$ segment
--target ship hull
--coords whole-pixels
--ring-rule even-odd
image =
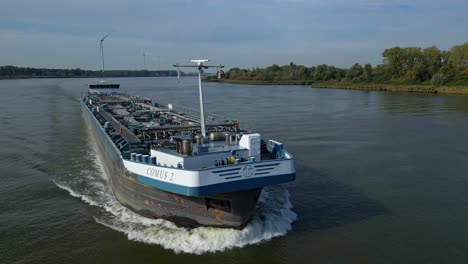
[[[179,226],[186,227],[208,226],[223,227],[242,229],[249,221],[255,212],[257,202],[261,192],[260,188],[236,192],[222,193],[206,196],[186,196],[161,190],[138,182],[138,175],[126,170],[122,161],[121,154],[100,124],[85,104],[82,101],[82,108],[85,121],[91,132],[97,147],[99,156],[109,180],[110,186],[115,197],[121,204],[137,214],[150,218],[169,220]]]

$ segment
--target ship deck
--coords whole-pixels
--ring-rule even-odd
[[[99,112],[99,116],[102,117],[103,126],[112,138],[123,147],[122,155],[128,158],[130,153],[149,154],[151,148],[169,154],[177,156],[202,155],[220,152],[235,151],[240,149],[236,135],[249,132],[240,128],[239,121],[226,119],[210,114],[205,122],[207,133],[207,138],[193,145],[190,152],[181,152],[178,145],[183,140],[191,139],[195,142],[195,138],[201,134],[201,124],[196,111],[171,105],[166,106],[157,104],[146,98],[141,98],[120,94],[89,94],[86,103],[89,108]],[[226,135],[232,135],[231,140],[226,144]]]

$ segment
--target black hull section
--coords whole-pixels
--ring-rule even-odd
[[[186,196],[168,192],[146,185],[137,182],[138,176],[126,170],[120,158],[121,154],[94,116],[82,101],[83,114],[87,124],[91,131],[95,142],[98,148],[100,158],[103,164],[108,177],[111,188],[116,198],[121,204],[140,215],[150,218],[161,218],[174,222],[177,226],[190,227],[204,226],[227,227],[241,229],[247,224],[252,216],[255,212],[257,202],[261,192],[261,188],[238,192],[224,193],[208,196]]]

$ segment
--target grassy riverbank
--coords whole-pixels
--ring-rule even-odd
[[[315,82],[304,80],[289,80],[271,81],[249,80],[235,80],[227,79],[223,82],[236,84],[259,85],[310,85],[315,88],[349,89],[350,90],[382,91],[404,92],[423,93],[431,93],[454,94],[468,94],[468,84],[463,84],[465,83],[436,87],[428,83],[406,84],[402,83],[363,83],[341,82],[334,81],[324,82]],[[211,82],[215,80],[207,80]]]
[[[363,65],[356,63],[349,68],[342,68],[331,65],[322,64],[310,67],[302,65],[297,65],[293,62],[282,66],[275,64],[264,68],[254,67],[245,69],[233,68],[225,73],[226,82],[230,83],[260,85],[311,85],[318,88],[329,88],[380,91],[431,93],[441,93],[468,94],[468,42],[454,46],[449,50],[440,50],[435,46],[423,48],[415,47],[401,47],[397,46],[383,51],[382,56],[383,64],[375,65],[368,64]],[[216,79],[215,75],[206,79]]]
[[[432,93],[455,94],[468,94],[468,85],[455,85],[434,87],[430,84],[390,84],[368,83],[357,83],[335,82],[316,82],[312,84],[312,87],[319,88],[347,89],[354,90],[381,91],[405,92],[424,93]]]
[[[222,82],[229,83],[237,84],[258,85],[310,85],[311,83],[310,81],[300,80],[287,80],[273,81],[253,80],[238,80],[226,79]],[[216,79],[208,79],[204,81],[211,82],[218,82],[218,80]]]

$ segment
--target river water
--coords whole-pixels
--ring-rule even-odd
[[[264,190],[255,219],[242,231],[209,228],[181,229],[166,221],[145,219],[126,210],[113,197],[83,118],[79,101],[91,79],[0,80],[0,263],[298,263],[468,263],[468,96],[430,95],[321,89],[297,86],[257,86],[205,83],[206,111],[240,119],[261,132],[263,136],[281,141],[295,157],[297,178],[295,182]],[[152,98],[156,101],[197,108],[197,81],[190,77],[177,82],[176,78],[140,78],[116,79],[128,93]]]

